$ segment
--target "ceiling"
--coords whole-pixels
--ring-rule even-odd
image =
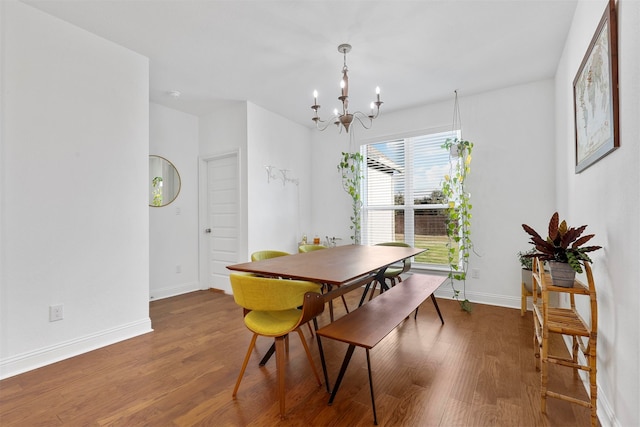
[[[343,58],[336,48],[340,43],[350,43],[353,47],[347,58],[350,81],[350,110],[367,112],[376,86],[381,87],[382,113],[453,98],[454,89],[462,96],[554,76],[578,0],[391,0],[381,1],[259,0],[198,0],[22,0],[28,4],[150,58],[150,100],[195,115],[207,114],[227,100],[246,100],[306,126],[312,126],[313,89],[318,89],[321,116],[325,117],[337,106]],[[174,90],[182,92],[177,100],[167,93]]]

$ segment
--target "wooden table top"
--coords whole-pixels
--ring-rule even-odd
[[[275,276],[330,284],[339,286],[361,276],[369,274],[387,266],[424,252],[423,248],[387,246],[346,245],[341,246],[258,261],[226,266],[229,270],[248,272],[269,276]]]

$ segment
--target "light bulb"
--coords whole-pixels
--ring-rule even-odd
[[[379,95],[380,93],[380,89],[377,85],[376,90],[376,94]]]

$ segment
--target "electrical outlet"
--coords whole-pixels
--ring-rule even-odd
[[[49,318],[50,322],[52,322],[56,321],[63,320],[63,305],[54,305],[49,307]]]
[[[472,278],[476,278],[476,279],[480,278],[480,270],[478,269],[473,269],[472,268],[471,273]]]
[[[181,273],[181,265],[176,265],[176,273],[179,273],[177,274]]]

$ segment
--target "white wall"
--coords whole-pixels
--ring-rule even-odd
[[[199,124],[199,152],[201,156],[205,157],[227,152],[236,149],[246,150],[247,140],[247,103],[240,101],[230,101],[210,114],[200,117]]]
[[[327,235],[341,239],[337,244],[351,244],[350,217],[352,213],[350,196],[343,190],[340,173],[337,168],[342,157],[340,152],[352,152],[358,148],[349,142],[350,135],[339,134],[336,128],[332,126],[322,132],[316,130],[312,131],[311,140],[311,157],[312,161],[310,167],[313,178],[311,184],[312,203],[311,222],[314,234]],[[356,147],[352,150],[350,146]]]
[[[147,202],[148,140],[148,59],[18,2],[0,2],[2,13],[2,97],[1,232],[0,376],[5,377],[146,332],[151,330],[148,307],[149,224]],[[49,305],[64,304],[64,320],[49,323]]]
[[[154,103],[150,103],[150,131],[149,150],[150,154],[161,156],[172,162],[178,171],[181,181],[180,191],[175,201],[164,207],[149,207],[150,299],[163,298],[200,289],[198,265],[198,155],[199,151],[198,128],[198,117]]]
[[[575,174],[574,157],[575,153],[573,97],[572,83],[606,6],[606,1],[579,1],[555,79],[556,105],[557,204],[559,210],[571,225],[588,224],[587,233],[595,233],[594,243],[605,247],[593,255],[593,269],[598,295],[598,357],[599,417],[603,425],[629,426],[636,425],[640,419],[640,363],[637,356],[640,352],[640,289],[640,268],[638,262],[640,251],[640,174],[638,166],[640,159],[640,14],[640,2],[623,0],[618,2],[619,40],[620,148],[579,174]]]
[[[527,236],[521,228],[522,223],[535,224],[552,211],[555,198],[554,139],[553,81],[544,80],[471,96],[458,95],[463,129],[462,137],[475,143],[468,186],[473,206],[472,237],[478,256],[471,255],[469,269],[479,269],[480,277],[467,279],[467,297],[474,302],[516,307],[520,304],[520,268],[516,254],[527,247]],[[334,233],[349,241],[350,198],[341,188],[340,177],[336,169],[342,151],[349,149],[349,139],[330,130],[315,134],[312,146],[312,170],[315,176],[323,175],[324,180],[314,180],[311,192],[314,196],[312,221],[316,228]],[[453,92],[451,101],[390,113],[382,112],[369,131],[356,128],[358,138],[355,144],[382,140],[387,137],[426,132],[451,130],[453,111]],[[450,288],[443,286],[438,292],[438,296],[452,296]]]
[[[247,259],[252,252],[267,249],[280,250],[292,253],[297,252],[298,243],[304,233],[312,237],[315,231],[311,230],[309,218],[311,209],[310,130],[253,104],[248,103],[248,147],[247,151],[248,211],[248,233],[249,237]],[[265,166],[273,166],[278,169],[289,171],[287,177],[299,180],[297,184],[276,179],[268,181]],[[275,174],[282,176],[277,170]]]

